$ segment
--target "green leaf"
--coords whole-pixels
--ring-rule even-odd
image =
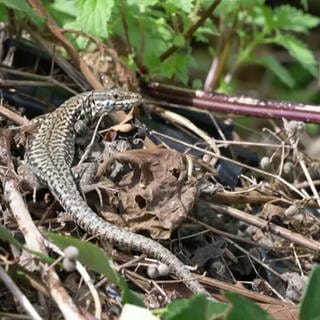
[[[179,47],[183,47],[185,44],[185,39],[183,35],[181,34],[177,35],[176,35],[173,42],[175,46]]]
[[[18,284],[21,289],[23,285],[23,290],[30,289],[31,289],[33,283],[33,285],[39,281],[41,281],[40,278],[39,274],[33,271],[29,271],[17,263],[10,265],[7,271],[9,276]]]
[[[83,31],[102,39],[107,38],[108,34],[107,24],[110,19],[112,10],[114,6],[114,0],[77,0],[77,4],[79,12],[79,15],[77,19],[81,27],[81,31]]]
[[[189,48],[189,44],[186,44],[181,34],[176,35],[170,24],[167,20],[173,18],[168,14],[168,8],[166,8],[166,14],[158,2],[158,6],[152,7],[147,7],[146,14],[142,14],[135,5],[126,11],[126,18],[128,26],[129,39],[133,46],[135,54],[142,60],[144,66],[149,70],[149,77],[173,78],[178,79],[185,84],[188,82],[188,70],[193,60]],[[163,62],[160,61],[160,56],[173,44],[184,47]],[[121,23],[121,19],[117,18],[112,26],[112,32],[123,38],[123,27]],[[130,4],[134,4],[135,0],[130,0]],[[116,6],[115,11],[119,10]],[[116,15],[120,15],[118,12]]]
[[[179,79],[183,84],[187,84],[189,78],[188,75],[188,69],[192,63],[192,59],[191,55],[186,52],[182,53],[176,53],[169,57],[168,59],[161,63],[155,66],[154,71],[155,72],[157,72],[160,76],[168,78],[175,77]]]
[[[141,297],[131,290],[129,289],[127,284],[123,278],[124,277],[119,276],[118,283],[118,284],[122,291],[122,300],[123,304],[130,303],[128,304],[133,304],[138,306],[145,307],[145,306]]]
[[[72,246],[77,247],[79,251],[79,255],[78,260],[83,264],[95,271],[102,274],[112,282],[112,283],[117,284],[118,282],[118,275],[112,266],[112,261],[105,253],[102,249],[92,243],[77,239],[72,237],[64,236],[54,233],[50,232],[48,235],[49,239],[57,245],[63,250],[68,246]]]
[[[273,73],[286,85],[290,88],[294,87],[295,83],[295,81],[286,68],[281,65],[273,56],[269,55],[265,55],[251,60],[249,60],[255,63],[263,66],[270,70]]]
[[[224,294],[232,304],[232,307],[228,313],[226,319],[229,320],[237,320],[241,319],[252,320],[269,320],[273,319],[267,312],[262,309],[257,305],[246,298],[237,294],[229,292],[225,292]]]
[[[14,10],[19,13],[22,13],[34,23],[39,26],[42,26],[44,23],[44,18],[36,13],[32,8],[27,2],[28,1],[20,0],[0,0],[0,5],[1,3],[10,8]]]
[[[1,223],[0,225],[0,240],[11,243],[13,245],[20,249],[23,249],[27,251],[37,257],[43,262],[50,264],[54,262],[54,260],[48,256],[39,252],[32,250],[24,246],[12,236],[9,230],[5,228]]]
[[[219,36],[220,34],[219,30],[217,28],[214,24],[212,20],[206,20],[203,26],[199,27],[196,31],[194,35],[197,40],[198,41],[206,43],[208,43],[208,39],[207,35],[214,36]]]
[[[143,13],[145,12],[147,7],[155,5],[158,1],[159,0],[127,0],[128,7],[129,6],[134,6],[132,5],[138,6],[139,10]]]
[[[8,21],[7,17],[8,19],[7,14],[7,10],[6,6],[0,3],[0,21],[5,22],[6,22]]]
[[[264,6],[262,6],[262,7],[255,11],[255,19],[253,19],[257,22],[256,25],[258,25],[263,26],[266,30],[266,31],[270,32],[270,29],[272,29],[274,24],[273,14],[273,10],[271,8]]]
[[[76,18],[79,14],[78,9],[75,2],[73,1],[57,0],[52,1],[54,2],[44,2],[43,4],[45,8],[58,24],[60,26],[67,29],[66,24],[76,20]]]
[[[140,53],[143,57],[144,64],[149,68],[151,68],[155,65],[159,66],[159,55],[166,50],[169,44],[172,44],[173,38],[172,30],[163,17],[158,18],[151,15],[142,15],[141,13],[131,10],[126,14],[127,22],[130,27],[128,30],[130,39],[137,53]],[[123,37],[123,27],[118,19],[117,22],[114,26],[118,35]],[[144,49],[143,53],[140,52],[141,40],[143,34]]]
[[[151,6],[155,5],[158,1],[159,0],[127,0],[127,4],[130,6],[131,5],[143,6],[148,7],[146,6]]]
[[[276,38],[274,42],[281,46],[287,49],[290,55],[294,58],[308,71],[315,77],[317,76],[317,63],[315,58],[313,54],[306,44],[292,35],[279,34]]]
[[[192,88],[196,90],[201,90],[203,87],[203,81],[200,79],[194,79],[192,82]]]
[[[278,7],[273,10],[273,14],[274,28],[279,29],[288,30],[298,32],[307,32],[308,29],[316,27],[320,22],[320,18],[313,16],[302,11],[292,6],[288,5],[283,5]]]
[[[144,50],[142,55],[144,64],[149,70],[151,76],[171,77],[178,72],[180,78],[186,79],[187,75],[186,64],[189,64],[191,58],[187,54],[183,55],[179,55],[179,59],[175,54],[163,63],[160,62],[160,55],[167,50],[168,46],[173,43],[174,39],[172,31],[164,18],[159,18],[140,14],[137,16],[128,13],[127,17],[128,25],[132,26],[128,29],[131,42],[134,44],[135,49],[139,54],[141,39],[141,32],[144,36],[143,43],[144,41]],[[139,25],[143,25],[144,27],[143,31],[139,30]],[[140,16],[139,24],[137,22]],[[182,38],[177,40],[181,42]],[[148,27],[152,24],[152,28]],[[119,35],[120,31],[118,31]]]
[[[236,79],[232,79],[231,81],[226,81],[224,78],[220,80],[219,86],[216,91],[218,93],[230,95],[233,95],[236,90],[237,86],[238,88],[238,83]],[[237,118],[238,120],[238,117]]]
[[[10,243],[18,248],[22,248],[22,244],[15,239],[12,235],[9,230],[5,228],[1,223],[0,226],[0,240]]]
[[[214,302],[207,299],[202,295],[197,295],[189,299],[182,299],[176,300],[170,303],[161,317],[162,320],[195,320],[193,319],[202,320],[206,320],[211,318],[214,316],[220,315],[226,311],[227,305],[223,303]]]
[[[122,290],[122,297],[124,303],[129,303],[141,306],[144,306],[142,300],[133,292],[129,289],[126,283],[120,275],[114,270],[112,265],[112,261],[101,248],[89,242],[84,241],[71,237],[64,236],[54,233],[50,232],[48,235],[49,239],[57,245],[62,250],[69,246],[75,246],[79,251],[79,255],[78,260],[84,265],[88,267],[98,273],[102,274],[114,284],[119,286]]]
[[[57,0],[52,1],[54,2],[48,2],[50,3],[44,2],[44,5],[51,10],[53,10],[60,13],[60,14],[67,15],[70,17],[76,18],[78,14],[79,14],[77,5],[75,1]]]
[[[214,13],[214,15],[218,16],[218,17],[222,15],[225,16],[228,14],[232,13],[236,13],[242,15],[243,12],[245,12],[253,10],[253,8],[261,6],[264,4],[264,0],[239,0],[235,1],[222,1],[217,8]]]
[[[75,46],[80,50],[85,50],[86,46],[88,45],[89,41],[88,37],[81,36],[76,33],[71,33],[71,34],[68,33],[70,36],[70,39]],[[70,22],[66,22],[64,25],[64,28],[68,29],[81,30],[82,28],[79,22],[79,20],[71,20]]]
[[[186,13],[190,13],[194,6],[194,0],[167,0],[166,3],[167,6],[171,6],[177,9],[179,9],[185,12]]]
[[[320,306],[319,302],[320,288],[320,268],[318,265],[313,271],[309,280],[308,286],[303,299],[301,305],[299,313],[300,316],[299,319],[304,320],[313,320],[320,319]]]

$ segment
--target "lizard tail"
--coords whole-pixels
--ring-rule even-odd
[[[86,203],[81,196],[78,190],[73,190],[72,197],[67,197],[64,199],[60,199],[60,202],[66,211],[81,228],[90,234],[99,236],[121,249],[131,249],[145,254],[160,261],[168,266],[170,271],[183,281],[188,288],[194,293],[201,293],[210,296],[208,292],[180,260],[170,251],[157,242],[142,235],[130,232],[122,229],[106,221],[97,215]]]

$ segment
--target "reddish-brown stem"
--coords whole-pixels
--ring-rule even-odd
[[[262,100],[239,96],[230,96],[219,94],[209,93],[199,90],[192,90],[156,83],[144,83],[142,86],[142,92],[149,96],[167,101],[167,102],[198,107],[205,110],[227,113],[233,113],[238,115],[276,119],[280,119],[284,118],[290,120],[296,120],[306,122],[320,123],[320,107],[299,103],[270,100]]]

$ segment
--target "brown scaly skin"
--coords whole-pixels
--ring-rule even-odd
[[[121,110],[126,111],[141,103],[142,98],[139,94],[120,89],[92,91],[79,94],[69,99],[52,113],[48,115],[40,122],[40,126],[28,149],[26,156],[27,163],[32,167],[33,172],[39,180],[45,183],[51,192],[65,210],[80,227],[90,234],[100,236],[120,248],[135,250],[157,259],[168,265],[170,269],[179,279],[183,280],[187,287],[194,293],[202,293],[209,295],[202,285],[197,281],[186,267],[174,254],[157,242],[141,235],[123,230],[118,227],[107,222],[98,216],[87,204],[83,199],[74,180],[71,170],[74,153],[75,132],[74,125],[79,119],[86,122],[99,116],[103,113],[110,113]]]

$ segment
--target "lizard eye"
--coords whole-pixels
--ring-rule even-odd
[[[113,97],[116,101],[119,97],[119,96],[116,92],[113,96]]]

